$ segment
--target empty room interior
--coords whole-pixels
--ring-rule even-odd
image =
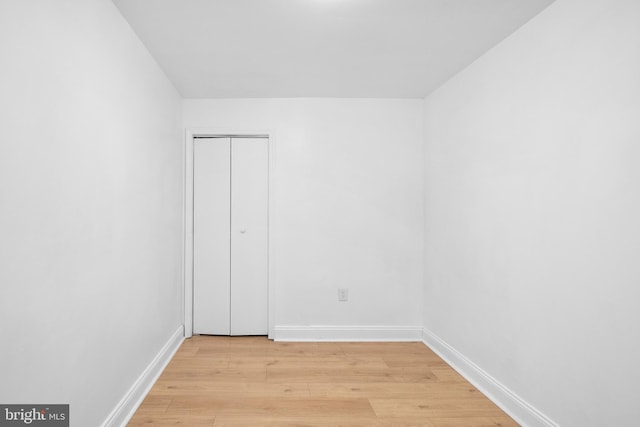
[[[0,405],[23,405],[23,412],[45,405],[69,405],[67,424],[75,427],[140,425],[267,426],[639,426],[640,417],[640,0],[1,0],[0,11]],[[9,410],[0,411],[0,422],[9,422]]]

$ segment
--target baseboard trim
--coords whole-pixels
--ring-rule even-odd
[[[172,335],[160,351],[147,367],[120,401],[102,424],[102,427],[121,427],[126,425],[146,396],[149,391],[174,355],[180,346],[184,339],[184,329],[181,325]]]
[[[556,423],[497,380],[439,337],[430,331],[423,329],[423,343],[432,350],[461,375],[522,426],[529,427],[560,427]]]
[[[368,326],[350,325],[328,326],[319,325],[305,326],[280,325],[274,327],[274,341],[357,341],[361,342],[372,341],[404,342],[417,341],[421,341],[422,333],[422,328],[417,326]]]

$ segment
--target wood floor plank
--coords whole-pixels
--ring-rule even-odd
[[[179,415],[184,414],[188,415],[227,416],[276,417],[280,416],[315,417],[338,417],[342,419],[353,418],[372,417],[376,415],[367,399],[336,399],[262,398],[207,398],[191,397],[175,397],[165,412],[168,415]]]
[[[136,414],[132,420],[127,425],[133,427],[148,426],[177,426],[200,427],[212,427],[215,421],[215,417],[208,416],[190,415],[171,416],[165,415],[160,416],[144,415],[140,415]]]
[[[274,342],[262,337],[228,337],[196,336],[183,343],[130,421],[129,426],[171,425],[216,427],[265,426],[286,426],[418,427],[511,427],[517,424],[422,343],[304,343]]]
[[[150,394],[157,396],[171,397],[174,396],[200,396],[204,397],[221,396],[248,397],[270,397],[274,396],[293,397],[301,397],[305,398],[310,397],[308,385],[305,383],[278,383],[256,382],[213,382],[185,380],[172,380],[160,379],[153,388]]]
[[[517,423],[507,416],[501,417],[477,417],[469,418],[471,417],[433,418],[429,420],[433,427],[518,427]]]
[[[469,417],[480,416],[486,417],[495,416],[502,416],[502,411],[486,398],[461,400],[457,398],[404,399],[394,398],[388,398],[384,399],[370,399],[370,402],[377,416],[384,417],[394,417],[433,418],[462,417],[471,416]]]
[[[358,420],[352,419],[342,419],[338,417],[312,418],[304,416],[300,417],[286,416],[288,417],[251,417],[243,416],[239,417],[229,416],[221,416],[216,418],[214,427],[391,427],[396,425],[382,421],[375,417],[364,417]]]
[[[454,398],[462,400],[478,396],[484,397],[476,389],[465,384],[445,384],[447,385],[415,382],[399,383],[391,385],[387,382],[378,383],[374,382],[368,383],[313,383],[309,384],[309,388],[311,397],[343,398],[354,397],[366,397],[370,399],[394,397],[395,398],[434,398],[441,397]]]

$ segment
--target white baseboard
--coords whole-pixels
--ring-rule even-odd
[[[121,427],[126,425],[146,396],[164,369],[180,346],[184,339],[184,329],[181,325],[174,333],[136,381],[120,401],[102,424],[102,427]]]
[[[529,427],[558,427],[558,425],[542,413],[459,352],[432,332],[423,329],[423,342],[468,381],[522,426]]]
[[[275,326],[274,331],[274,341],[281,341],[385,341],[394,342],[421,341],[422,333],[422,328],[418,326],[356,326],[352,325],[332,326],[315,326]]]

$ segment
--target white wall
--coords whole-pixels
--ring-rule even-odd
[[[183,114],[185,127],[216,127],[226,132],[276,130],[275,221],[271,236],[275,239],[276,287],[276,326],[310,327],[323,325],[340,326],[421,326],[422,259],[422,203],[421,152],[422,100],[326,99],[248,99],[244,100],[184,100]],[[349,302],[338,302],[337,288],[349,287]]]
[[[182,166],[180,97],[109,0],[12,1],[0,2],[0,343],[0,403],[70,403],[72,426],[96,426],[102,422],[181,323],[181,240]]]
[[[640,188],[640,2],[633,0],[558,0],[539,16],[425,99],[426,187],[424,322],[425,327],[561,426],[635,426],[640,418],[637,385],[640,381],[640,309]]]

